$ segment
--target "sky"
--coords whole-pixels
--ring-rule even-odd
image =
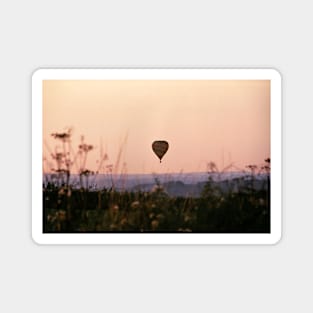
[[[61,141],[52,137],[51,133],[61,133],[71,128],[71,144],[76,154],[83,135],[84,143],[93,145],[93,150],[88,153],[86,168],[95,171],[99,168],[101,156],[107,154],[108,158],[103,162],[100,170],[105,172],[108,165],[113,165],[113,172],[119,173],[123,170],[129,173],[171,173],[206,172],[208,162],[214,162],[220,170],[233,164],[232,170],[242,169],[251,164],[259,165],[264,163],[264,159],[270,157],[270,80],[234,80],[230,81],[198,80],[143,80],[139,81],[45,80],[43,84],[43,143],[44,172],[55,166],[50,152],[62,151]],[[152,143],[156,140],[166,140],[169,144],[169,148],[161,163],[152,150]],[[75,174],[79,169],[80,165],[77,159],[71,170]]]

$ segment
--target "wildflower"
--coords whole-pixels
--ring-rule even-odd
[[[58,218],[58,220],[61,221],[65,221],[66,219],[66,211],[62,210],[61,210],[57,212],[58,216],[57,214]]]
[[[71,135],[71,129],[69,129],[68,132],[60,133],[53,133],[50,135],[56,139],[59,139],[63,141],[69,140]]]
[[[127,224],[127,218],[125,217],[121,219],[120,224],[123,225]]]
[[[139,208],[140,204],[140,202],[139,201],[135,201],[131,203],[131,207],[132,209],[136,209]]]
[[[154,232],[158,227],[159,225],[159,221],[155,219],[155,221],[154,219],[151,223],[151,227]]]
[[[165,216],[164,215],[160,213],[161,214],[159,214],[156,216],[157,220],[161,222],[165,220]]]
[[[94,175],[94,172],[87,169],[85,170],[81,170],[79,175],[81,176],[85,176]]]
[[[117,205],[113,205],[111,206],[111,210],[113,213],[117,213],[119,210],[119,206]]]
[[[92,150],[93,148],[93,146],[92,145],[84,144],[80,144],[79,147],[80,150],[87,153],[88,152]]]
[[[216,164],[213,162],[208,162],[207,165],[207,169],[208,173],[213,173],[218,171]]]
[[[187,215],[184,217],[184,221],[187,222],[191,220],[191,217]]]
[[[162,186],[158,185],[154,185],[151,191],[151,192],[155,193],[153,192],[159,192],[164,190],[164,188]]]

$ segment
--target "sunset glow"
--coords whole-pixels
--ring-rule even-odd
[[[234,168],[243,169],[250,164],[262,164],[266,158],[270,157],[270,80],[234,80],[230,81],[198,80],[140,80],[136,81],[74,80],[45,80],[43,84],[43,131],[45,166],[46,171],[50,170],[49,162],[53,162],[50,154],[60,142],[56,141],[50,134],[57,132],[63,132],[68,128],[72,128],[72,146],[76,152],[82,136],[85,142],[95,147],[88,155],[87,168],[95,171],[102,155],[108,155],[105,165],[119,165],[113,169],[116,173],[122,170],[123,164],[128,173],[138,173],[201,172],[206,171],[208,162],[215,162],[220,170],[234,163]],[[169,144],[169,148],[161,163],[152,150],[151,145],[154,140],[166,140]],[[71,172],[78,172],[74,165]]]

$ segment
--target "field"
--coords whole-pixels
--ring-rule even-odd
[[[207,180],[203,185],[200,195],[194,196],[174,196],[168,193],[165,186],[156,177],[154,186],[149,190],[120,190],[115,188],[113,181],[111,185],[99,189],[89,183],[98,172],[89,171],[85,166],[88,153],[92,150],[93,146],[82,143],[79,147],[78,153],[71,158],[70,132],[61,134],[51,134],[63,143],[63,152],[51,153],[56,165],[51,176],[47,175],[43,183],[43,229],[44,233],[133,232],[137,233],[146,232],[174,233],[179,232],[210,233],[270,233],[270,159],[266,159],[263,166],[248,165],[246,175],[241,177],[217,182],[212,178],[218,171],[214,163],[209,163],[210,170],[207,175]],[[71,183],[71,167],[75,161],[80,165],[79,180],[76,184]],[[100,162],[100,166],[105,160],[106,155]],[[263,173],[262,179],[257,175]],[[174,182],[178,184],[183,184],[183,182]]]
[[[239,179],[229,181],[229,189],[226,193],[208,176],[208,180],[204,187],[200,197],[171,197],[157,181],[154,187],[150,192],[136,191],[116,191],[112,188],[108,189],[97,190],[82,188],[76,189],[69,186],[59,186],[49,183],[45,184],[43,190],[44,232],[167,232],[234,233],[270,233],[270,205],[268,188],[269,184],[269,179],[262,182],[263,187],[257,189],[253,187],[254,182],[253,177],[240,183]]]

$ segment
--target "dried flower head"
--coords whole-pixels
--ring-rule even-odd
[[[80,150],[87,153],[88,152],[92,150],[94,148],[92,147],[94,146],[90,145],[83,143],[84,144],[80,144],[79,147]]]

